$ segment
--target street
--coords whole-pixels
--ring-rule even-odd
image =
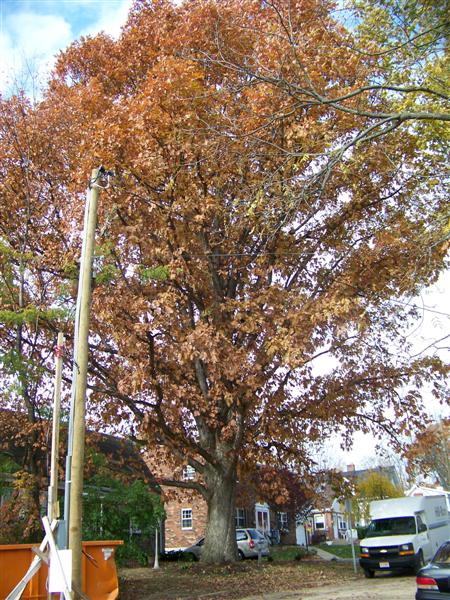
[[[416,586],[415,577],[411,575],[402,575],[386,573],[387,574],[377,574],[374,579],[369,579],[350,581],[338,587],[336,585],[310,589],[304,591],[300,590],[281,592],[273,594],[265,594],[248,597],[242,600],[414,600]]]

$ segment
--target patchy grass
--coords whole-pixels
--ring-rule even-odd
[[[331,544],[329,545],[325,543],[322,543],[318,545],[322,549],[341,558],[347,558],[352,559],[352,550],[350,544]],[[359,556],[360,548],[358,544],[354,545],[355,550],[355,554],[358,559]]]
[[[304,548],[299,546],[289,546],[275,545],[270,548],[270,556],[272,560],[277,561],[309,560],[312,560],[316,558],[316,552],[313,548],[309,548],[308,551]]]
[[[259,566],[257,561],[251,560],[220,566],[210,566],[199,563],[163,563],[161,569],[155,571],[151,568],[121,569],[119,573],[120,577],[120,600],[197,600],[201,599],[224,600],[235,600],[259,594],[290,590],[319,587],[325,584],[339,584],[362,577],[353,573],[352,566],[346,563],[329,563],[305,560],[283,560],[275,558],[273,562],[265,560]]]

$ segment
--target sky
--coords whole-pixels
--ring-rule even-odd
[[[66,47],[74,40],[83,35],[93,34],[103,31],[115,37],[119,36],[121,27],[125,22],[132,0],[0,0],[0,92],[5,93],[14,88],[15,82],[23,83],[28,71],[38,75],[42,82],[54,63],[54,59],[58,52]],[[26,88],[30,90],[30,82]]]
[[[38,75],[38,78],[42,83],[54,64],[55,56],[73,41],[83,35],[93,35],[101,31],[115,37],[119,36],[121,26],[125,23],[128,11],[132,4],[132,0],[0,0],[0,92],[6,94],[14,88],[15,82],[19,82],[31,94],[39,95],[28,80],[24,79],[29,71]],[[450,273],[448,272],[429,290],[425,290],[419,298],[410,299],[412,303],[423,306],[423,318],[409,333],[416,352],[421,352],[435,341],[450,333]],[[345,453],[339,449],[339,445],[335,440],[330,446],[330,451],[336,459],[344,464],[355,463],[357,467],[363,466],[374,452],[375,442],[371,437],[358,435],[355,441],[355,447],[353,451]],[[430,399],[427,406],[432,417],[448,416],[450,412],[450,407],[442,408]],[[450,359],[449,351],[440,349],[440,356]],[[449,346],[449,342],[440,344]]]
[[[443,360],[450,361],[450,339],[442,339],[450,334],[450,271],[443,273],[435,285],[423,290],[420,296],[408,300],[413,304],[422,308],[421,318],[415,324],[408,333],[408,338],[413,345],[413,354],[425,352],[439,355]],[[354,448],[348,452],[342,451],[339,446],[339,440],[333,439],[328,446],[329,454],[333,456],[337,467],[353,464],[358,468],[365,468],[369,466],[375,466],[378,460],[375,456],[375,449],[379,440],[375,440],[372,436],[359,433],[354,436]],[[426,401],[427,413],[434,420],[450,416],[450,404],[442,405],[433,398],[430,394],[426,394]],[[386,448],[386,443],[382,444]]]

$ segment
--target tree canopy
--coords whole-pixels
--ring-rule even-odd
[[[66,320],[67,314],[65,307],[55,304],[61,280],[55,280],[60,264],[59,256],[66,253],[65,235],[58,211],[58,200],[61,196],[50,170],[55,165],[50,138],[44,124],[25,97],[21,94],[8,100],[0,99],[0,371],[0,392],[2,400],[0,414],[0,450],[7,437],[17,447],[24,447],[23,459],[20,466],[25,470],[18,483],[29,487],[22,501],[29,504],[34,501],[33,516],[25,529],[40,530],[40,522],[34,518],[40,508],[40,489],[47,474],[47,460],[42,460],[41,449],[47,445],[48,431],[42,424],[51,414],[53,355],[58,325]],[[19,527],[17,518],[10,520],[15,528]]]
[[[409,446],[406,453],[406,457],[408,461],[408,470],[411,476],[420,481],[428,477],[434,478],[434,483],[438,483],[446,490],[450,489],[450,419],[446,418],[438,423],[431,423],[425,430],[418,433],[415,439]]]
[[[370,519],[370,502],[374,500],[379,500],[404,496],[403,490],[399,487],[393,484],[389,477],[381,471],[374,470],[367,473],[365,477],[356,482],[356,490],[354,506],[354,519],[358,524],[362,519],[367,523]]]
[[[397,98],[375,84],[380,72],[378,61],[354,51],[352,35],[333,15],[332,6],[319,0],[280,2],[192,0],[179,5],[137,0],[117,42],[104,35],[79,40],[60,56],[42,103],[26,109],[47,133],[45,151],[46,163],[36,175],[55,183],[36,199],[48,208],[57,206],[58,223],[48,223],[49,231],[64,234],[50,255],[65,293],[49,290],[57,307],[70,307],[74,296],[69,285],[77,268],[82,202],[80,193],[94,164],[103,164],[116,172],[114,185],[101,196],[92,316],[90,413],[109,425],[136,427],[154,455],[169,456],[174,465],[189,464],[200,474],[200,481],[170,483],[196,489],[208,502],[208,527],[203,558],[209,562],[235,559],[234,504],[238,472],[261,464],[304,471],[311,466],[311,445],[342,430],[348,443],[354,430],[402,435],[422,426],[420,385],[428,381],[439,395],[446,368],[437,358],[410,356],[405,331],[418,312],[404,300],[434,280],[445,267],[446,246],[442,223],[435,217],[446,212],[444,190],[422,171],[423,137],[410,123],[447,120],[440,107],[426,117],[409,108],[400,114]],[[17,187],[21,173],[10,171]],[[11,194],[8,199],[11,211],[17,201]]]

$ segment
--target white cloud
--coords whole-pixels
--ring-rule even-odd
[[[0,34],[0,56],[2,56],[2,65],[0,69],[0,90],[4,90],[8,84],[8,73],[10,73],[13,66],[11,59],[12,55],[12,47],[10,38],[3,30]]]
[[[48,74],[54,63],[56,55],[60,49],[66,47],[74,37],[70,23],[60,16],[52,15],[42,15],[30,12],[20,12],[4,18],[2,31],[0,35],[0,49],[3,59],[0,74],[0,87],[1,91],[7,91],[16,85],[25,85],[28,92],[31,80],[44,80]]]
[[[86,29],[81,32],[82,35],[94,35],[102,31],[115,38],[119,37],[121,31],[121,27],[125,24],[130,9],[132,5],[132,0],[111,0],[107,2],[92,2],[95,7],[97,16],[96,20],[89,25]]]
[[[0,54],[2,61],[0,68],[0,91],[5,94],[18,87],[24,87],[29,94],[33,94],[36,81],[44,83],[55,61],[55,56],[81,35],[94,35],[102,31],[116,38],[120,35],[121,28],[125,23],[133,0],[73,0],[66,2],[59,0],[58,2],[34,3],[22,3],[20,11],[4,14],[0,34]],[[46,13],[38,12],[45,9]],[[33,86],[29,83],[34,80]]]
[[[71,25],[62,16],[54,15],[42,15],[28,12],[16,14],[13,18],[8,18],[9,22],[7,26],[14,41],[16,48],[23,51],[28,56],[44,56],[49,58],[59,50],[70,42],[73,36]]]

